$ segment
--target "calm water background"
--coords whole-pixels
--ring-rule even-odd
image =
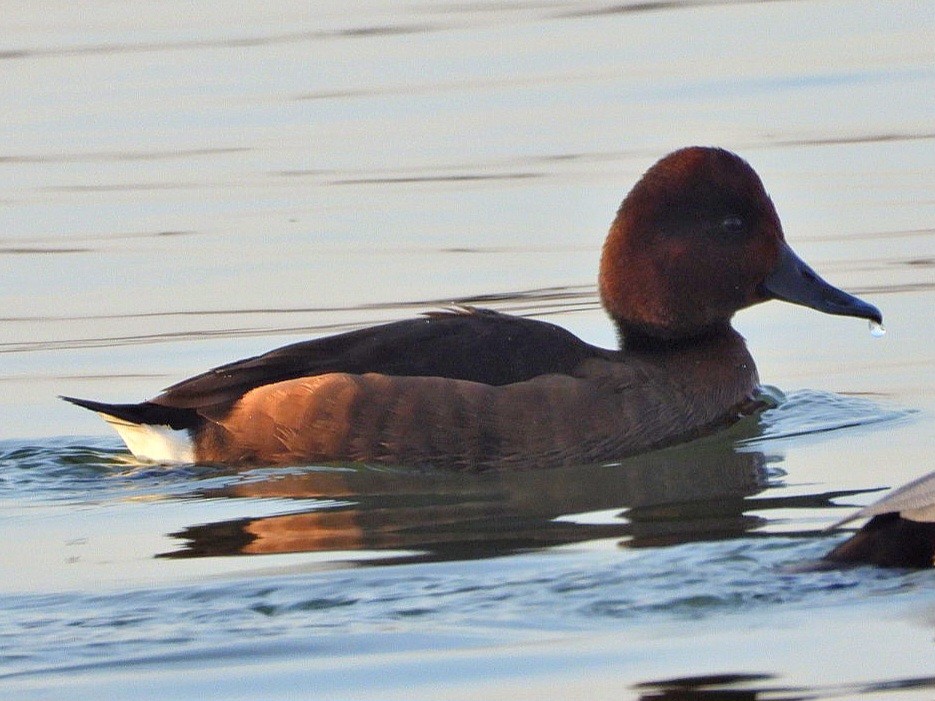
[[[935,576],[931,573],[802,570],[845,535],[822,530],[876,493],[934,470],[935,4],[923,2],[412,2],[267,2],[249,9],[221,2],[5,3],[0,28],[0,388],[0,691],[8,699],[467,698],[715,698],[718,690],[748,698],[931,698],[935,692]],[[783,389],[788,402],[723,437],[611,466],[504,476],[458,476],[314,467],[241,473],[137,466],[95,416],[56,401],[57,393],[132,402],[196,371],[306,337],[397,318],[458,300],[547,317],[597,344],[613,345],[613,333],[597,304],[594,276],[603,235],[621,198],[646,167],[673,148],[695,143],[727,146],[752,161],[774,199],[793,247],[830,281],[882,307],[890,333],[874,340],[863,323],[772,302],[737,316],[765,382]]]

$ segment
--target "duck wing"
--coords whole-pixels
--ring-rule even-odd
[[[506,385],[547,374],[571,374],[584,359],[596,357],[609,357],[613,352],[589,345],[566,330],[549,323],[477,308],[458,308],[453,310],[429,313],[425,316],[284,346],[264,354],[218,367],[173,385],[148,403],[160,406],[196,410],[230,404],[254,388],[287,380],[336,372],[359,374],[376,373],[397,376],[427,376],[466,380],[491,385]]]

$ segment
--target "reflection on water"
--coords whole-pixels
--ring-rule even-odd
[[[865,398],[801,390],[760,415],[747,417],[722,433],[693,442],[607,464],[552,469],[468,474],[352,465],[238,470],[196,466],[188,469],[138,465],[127,452],[108,443],[53,441],[38,445],[8,440],[0,451],[0,498],[11,500],[40,498],[58,502],[89,499],[183,499],[190,514],[224,513],[226,517],[205,521],[193,516],[172,535],[176,547],[151,554],[170,559],[314,552],[337,564],[360,552],[373,564],[450,561],[495,557],[609,538],[631,549],[746,538],[825,537],[819,526],[769,527],[799,513],[851,510],[852,498],[871,489],[784,489],[783,442],[837,430],[911,419],[913,412],[881,406]]]
[[[201,497],[235,499],[286,498],[308,503],[312,508],[282,515],[195,526],[175,535],[189,541],[185,548],[166,555],[174,557],[316,551],[391,550],[420,551],[427,560],[467,559],[509,554],[525,550],[608,537],[632,538],[632,543],[689,540],[738,535],[757,525],[760,519],[744,516],[743,498],[761,490],[769,481],[762,452],[735,453],[729,441],[719,440],[687,450],[663,451],[615,465],[477,475],[418,474],[361,468],[318,470],[283,475],[274,472],[263,478],[203,492]],[[596,523],[588,523],[587,513],[627,510],[626,514],[605,516]]]
[[[780,686],[773,674],[743,674],[737,673],[688,677],[640,683],[633,686],[640,691],[639,701],[756,701],[768,695],[769,701],[801,701],[801,689],[794,690]]]
[[[765,674],[745,674],[737,673],[672,679],[640,683],[633,687],[640,691],[639,701],[768,701],[795,701],[829,699],[856,696],[868,696],[892,692],[915,690],[935,690],[935,676],[892,679],[864,684],[829,685],[806,687],[785,684],[777,675]]]
[[[781,476],[781,471],[767,465],[780,459],[775,453],[769,458],[753,445],[738,452],[735,442],[761,435],[758,418],[748,418],[721,435],[607,465],[470,475],[403,471],[362,467],[251,471],[249,479],[215,488],[199,490],[191,495],[206,499],[288,499],[297,505],[287,513],[193,525],[172,535],[187,541],[184,547],[161,555],[174,558],[307,552],[404,551],[387,557],[393,561],[442,561],[506,555],[546,547],[614,537],[632,548],[741,537],[766,524],[769,510],[832,508],[834,499],[858,494],[865,490],[844,490],[788,496],[772,492],[769,497],[752,498]],[[818,408],[807,429],[778,417],[771,431],[819,431],[902,415],[877,411],[865,400],[847,400],[823,414],[813,395],[810,402]],[[810,404],[808,396],[797,405]]]

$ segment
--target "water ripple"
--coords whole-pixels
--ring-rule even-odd
[[[857,606],[873,596],[917,600],[932,586],[935,572],[906,574],[868,568],[785,574],[779,567],[792,560],[817,556],[832,539],[816,542],[786,539],[685,546],[623,557],[598,554],[566,560],[529,555],[497,568],[432,566],[281,577],[179,588],[160,588],[99,595],[24,595],[0,597],[0,609],[4,614],[3,636],[17,640],[16,649],[0,655],[0,678],[56,668],[111,666],[147,656],[204,654],[214,646],[211,656],[224,655],[226,643],[248,633],[252,641],[338,632],[362,634],[416,628],[421,617],[431,615],[436,631],[448,628],[559,631],[594,631],[596,626],[611,630],[623,619],[644,623],[700,619],[786,607],[788,611],[824,605]]]
[[[757,436],[739,441],[739,445],[745,449],[762,447],[763,442],[822,433],[851,427],[868,426],[880,423],[904,420],[918,414],[917,410],[887,406],[864,397],[811,390],[806,389],[788,393],[784,401],[761,415],[761,429]]]

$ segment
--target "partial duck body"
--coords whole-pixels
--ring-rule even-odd
[[[832,528],[860,519],[869,518],[868,522],[850,538],[839,545],[826,555],[826,559],[837,563],[870,564],[885,567],[916,568],[926,568],[935,566],[935,473],[931,473],[893,491],[882,499],[858,511],[836,524]]]

